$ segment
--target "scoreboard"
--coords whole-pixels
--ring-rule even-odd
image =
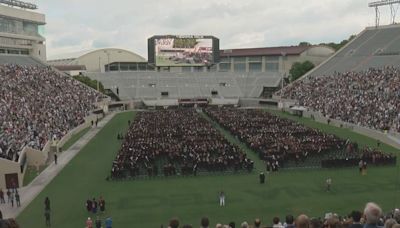
[[[170,35],[164,36],[154,36],[148,39],[148,58],[149,62],[157,66],[210,66],[219,61],[219,39],[212,36],[204,36],[186,35],[184,36]]]

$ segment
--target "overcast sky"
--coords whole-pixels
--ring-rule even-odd
[[[337,42],[347,38],[352,34],[358,34],[364,27],[374,25],[374,10],[367,7],[369,0],[145,0],[33,0],[39,7],[39,12],[45,13],[47,22],[45,30],[47,41],[47,54],[49,59],[53,59],[68,53],[107,47],[116,47],[128,49],[147,58],[147,38],[157,34],[204,35],[213,35],[220,38],[220,45],[222,49],[290,45],[295,45],[302,41],[308,41],[312,43],[329,42]],[[382,23],[389,23],[389,16],[382,15]]]

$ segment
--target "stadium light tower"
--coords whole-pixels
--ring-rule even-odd
[[[397,3],[400,7],[400,0],[380,0],[382,1],[377,1],[369,3],[368,6],[372,8],[375,8],[375,12],[376,16],[375,17],[375,23],[376,27],[378,27],[380,23],[380,12],[379,7],[385,6],[389,6],[390,7],[391,15],[391,24],[395,24],[395,21],[398,8],[394,8]]]
[[[30,3],[17,0],[0,0],[0,3],[3,4],[14,7],[18,7],[23,9],[27,9],[34,10],[38,8],[37,5]]]

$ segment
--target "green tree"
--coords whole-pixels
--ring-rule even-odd
[[[86,76],[82,75],[76,75],[78,76],[73,76],[74,79],[79,81],[96,90],[97,90],[97,80],[93,80]],[[105,90],[103,85],[100,81],[99,84],[99,88],[101,93],[105,94]]]
[[[332,48],[336,51],[337,51],[344,46],[349,42],[356,37],[356,35],[352,35],[347,39],[343,40],[339,43],[329,42],[331,43],[321,43],[318,45],[323,45],[328,46]]]
[[[304,42],[300,42],[298,46],[311,46],[312,44],[308,42],[302,41]]]
[[[299,62],[295,62],[292,66],[289,72],[290,76],[290,81],[292,82],[296,80],[302,76],[315,67],[315,66],[312,62],[308,61],[305,61],[301,63]]]

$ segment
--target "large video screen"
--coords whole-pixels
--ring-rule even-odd
[[[205,66],[213,64],[213,38],[195,37],[177,37],[159,37],[154,40],[155,44],[155,64],[158,66]]]

